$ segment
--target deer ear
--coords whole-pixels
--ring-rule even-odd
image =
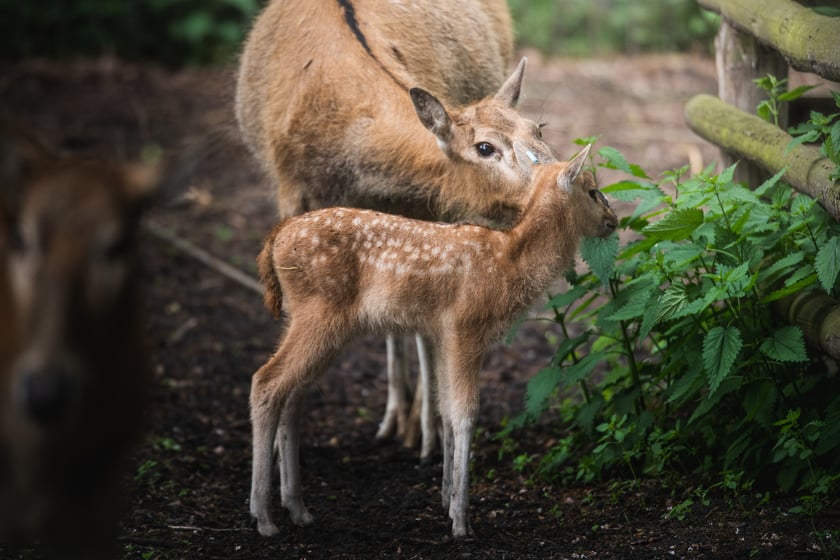
[[[582,171],[590,152],[591,144],[588,144],[568,162],[568,166],[566,168],[558,177],[558,185],[568,191],[572,191],[572,186]]]
[[[494,98],[508,107],[514,108],[518,102],[525,70],[527,63],[527,58],[523,57],[520,61],[517,67],[511,75],[495,95]]]
[[[0,122],[0,205],[8,212],[16,211],[17,204],[26,178],[44,162],[53,159],[53,155],[41,144],[35,139],[9,123]]]
[[[452,138],[452,120],[442,103],[430,93],[420,88],[414,87],[409,92],[417,114],[423,125],[434,134],[437,139],[439,145],[444,152],[448,152],[450,143]]]

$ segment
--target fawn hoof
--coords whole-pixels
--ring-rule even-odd
[[[460,523],[456,521],[453,521],[452,530],[452,537],[457,540],[466,540],[474,537],[474,533],[472,528],[469,522],[464,522]]]
[[[257,530],[260,535],[264,537],[271,537],[276,535],[280,533],[280,532],[276,525],[269,519],[256,519],[257,523]]]
[[[292,522],[296,525],[301,527],[310,525],[314,522],[314,518],[305,507],[301,506],[296,508],[289,508],[290,517]]]

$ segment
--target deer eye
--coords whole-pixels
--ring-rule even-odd
[[[485,142],[480,142],[475,146],[478,153],[481,157],[486,158],[491,156],[497,152],[491,143]]]

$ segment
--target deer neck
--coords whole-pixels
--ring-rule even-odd
[[[529,292],[529,298],[535,297],[538,293],[547,289],[550,283],[572,263],[579,239],[576,222],[568,201],[568,197],[558,192],[556,186],[551,185],[549,189],[542,189],[534,194],[531,201],[524,211],[521,221],[509,231],[507,253],[522,287]]]

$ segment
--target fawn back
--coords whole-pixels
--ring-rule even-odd
[[[536,166],[533,189],[520,221],[509,230],[499,231],[474,225],[425,222],[367,210],[344,208],[327,208],[283,221],[268,236],[258,262],[268,308],[277,316],[286,305],[290,314],[302,312],[295,309],[315,302],[313,308],[330,308],[333,324],[364,325],[351,328],[417,330],[437,338],[445,335],[435,331],[442,321],[450,325],[463,320],[503,326],[571,263],[580,240],[585,237],[605,237],[615,230],[618,220],[591,173],[583,169],[588,148],[571,161]],[[484,329],[476,323],[474,330]]]
[[[146,367],[138,305],[135,245],[140,214],[158,182],[152,169],[57,158],[22,133],[2,128],[0,139],[0,335],[0,477],[0,534],[26,542],[37,537],[66,557],[107,557],[118,510],[116,495],[123,462],[128,448],[138,434],[150,369]]]

